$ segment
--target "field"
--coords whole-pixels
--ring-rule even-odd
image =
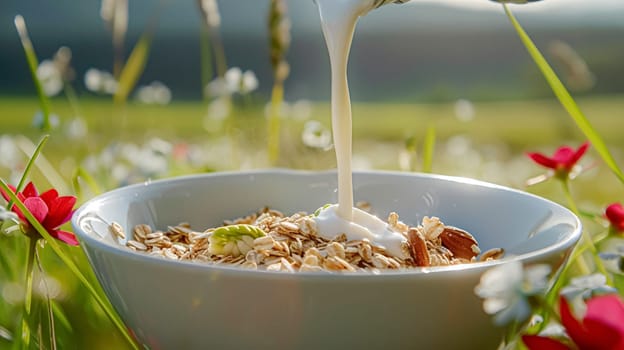
[[[268,163],[266,155],[266,120],[263,106],[254,101],[237,101],[231,114],[220,127],[212,127],[206,120],[207,104],[199,102],[175,102],[166,106],[149,106],[134,103],[120,107],[105,99],[81,99],[79,110],[86,123],[87,133],[76,136],[66,130],[76,109],[62,99],[52,100],[52,110],[59,116],[60,125],[52,131],[33,176],[41,188],[50,183],[64,193],[78,194],[80,203],[97,193],[130,183],[198,172],[269,167],[273,166],[303,169],[326,169],[335,167],[333,150],[312,148],[302,143],[302,132],[307,121],[316,119],[329,131],[329,106],[325,103],[310,103],[304,117],[296,117],[292,110],[282,120],[280,157],[275,164]],[[538,151],[550,154],[559,145],[568,144],[576,148],[585,139],[555,99],[548,100],[482,102],[469,103],[472,113],[458,112],[458,103],[420,104],[380,104],[354,103],[354,167],[411,171],[421,171],[423,146],[426,129],[431,126],[435,128],[436,141],[431,170],[436,173],[471,177],[526,190],[564,202],[558,183],[551,181],[527,188],[524,181],[543,172],[523,154],[528,151]],[[98,349],[123,348],[126,344],[92,299],[49,250],[45,248],[42,258],[45,264],[48,284],[55,288],[56,337],[60,348],[72,347]],[[29,150],[44,134],[31,124],[39,105],[35,98],[1,97],[0,102],[1,137],[13,139],[19,154],[15,170],[0,166],[0,176],[13,179],[29,157]],[[19,322],[20,286],[24,267],[14,262],[24,260],[25,237],[5,236],[0,238],[2,295],[9,307],[0,311],[0,333],[9,334]],[[598,213],[605,204],[624,198],[624,190],[591,150],[581,164],[590,168],[573,182],[572,189],[583,212]],[[624,96],[614,95],[582,98],[578,102],[596,129],[605,140],[619,163],[623,163]],[[134,172],[146,166],[123,157],[123,150],[141,150],[155,144],[165,148],[157,162],[165,159],[165,166],[156,170]],[[91,175],[98,186],[87,186],[86,181],[78,181],[79,189],[72,182],[79,167]],[[113,168],[122,162],[126,169],[125,176],[116,177],[107,164],[93,165],[88,162],[104,162],[106,157],[112,157]],[[75,261],[91,276],[85,259],[79,249],[65,248]],[[35,310],[45,319],[41,287],[35,295]],[[175,149],[195,149],[178,158]],[[10,343],[0,338],[0,349],[8,348]]]

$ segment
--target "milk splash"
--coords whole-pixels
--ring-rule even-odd
[[[349,239],[368,239],[373,243],[383,246],[391,254],[405,258],[405,254],[400,246],[405,239],[402,234],[394,231],[385,223],[378,218],[358,209],[353,208],[353,194],[351,161],[352,151],[352,115],[347,76],[347,67],[350,49],[356,25],[358,18],[366,14],[371,10],[389,2],[396,2],[391,0],[315,0],[319,10],[324,35],[329,53],[331,69],[331,102],[333,138],[337,161],[338,183],[338,204],[324,208],[316,218],[318,231],[330,238],[340,233],[345,233]]]

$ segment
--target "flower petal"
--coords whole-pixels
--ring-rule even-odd
[[[32,182],[29,182],[21,193],[27,198],[32,197],[36,197],[38,196],[38,192],[35,186]]]
[[[527,154],[532,160],[538,164],[551,169],[556,169],[557,167],[557,162],[553,159],[546,156],[540,153],[527,153]]]
[[[54,199],[58,197],[58,193],[55,189],[51,189],[38,196],[40,197],[44,200],[49,207],[51,207],[51,203]]]
[[[60,230],[56,230],[49,233],[57,239],[66,243],[70,245],[75,246],[79,245],[79,243],[76,237],[73,233],[66,231]]]
[[[10,201],[10,199],[7,193],[2,189],[0,189],[0,193],[4,199],[8,202]],[[14,186],[10,185],[8,185],[8,186],[14,194],[16,192],[16,188]]]
[[[557,149],[552,157],[559,165],[568,164],[573,157],[574,157],[575,151],[573,148],[566,146],[562,146]]]
[[[580,159],[586,152],[590,145],[589,142],[586,142],[580,146],[570,158],[567,163],[567,166],[571,169]]]
[[[580,322],[576,319],[572,313],[570,306],[567,301],[564,297],[560,297],[559,302],[560,315],[562,323],[566,329],[568,334],[576,344],[585,344],[590,338],[585,332],[585,330]]]
[[[591,298],[587,303],[587,312],[583,320],[583,322],[589,332],[596,341],[592,343],[593,346],[600,345],[602,349],[621,349],[624,345],[624,311],[624,304],[620,298],[615,293]],[[603,341],[598,342],[599,339]]]
[[[608,206],[605,211],[605,215],[613,227],[615,227],[619,231],[624,231],[624,206],[620,203],[613,203]]]
[[[46,228],[55,229],[57,228],[66,222],[71,218],[72,210],[76,202],[76,197],[72,196],[61,196],[53,199],[50,204],[50,211],[44,223],[43,223]]]
[[[49,211],[49,209],[45,202],[39,197],[30,197],[25,199],[24,204],[26,207],[37,220],[37,221],[42,222],[44,221]]]
[[[523,335],[522,340],[529,350],[570,350],[569,347],[556,340],[551,338],[534,335]]]

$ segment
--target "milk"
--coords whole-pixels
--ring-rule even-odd
[[[331,71],[331,106],[333,138],[337,161],[338,183],[338,204],[323,209],[315,219],[319,233],[329,238],[344,232],[350,240],[368,239],[374,244],[382,246],[391,254],[399,257],[406,258],[401,248],[401,242],[406,240],[401,233],[395,232],[385,223],[376,217],[353,207],[352,164],[352,117],[347,75],[347,68],[349,53],[357,21],[359,17],[364,15],[380,4],[379,0],[316,0],[321,19],[322,27],[330,59]]]

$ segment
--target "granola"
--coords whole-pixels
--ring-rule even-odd
[[[243,268],[290,272],[305,271],[344,271],[348,272],[392,270],[419,267],[454,265],[501,258],[505,254],[502,248],[491,249],[482,254],[477,241],[470,233],[455,227],[445,225],[436,217],[424,217],[418,226],[410,226],[400,221],[396,213],[390,213],[386,221],[391,228],[405,236],[405,241],[401,247],[405,254],[401,257],[390,254],[384,247],[374,244],[366,238],[359,240],[348,240],[344,233],[329,239],[318,234],[313,216],[303,212],[288,216],[279,211],[268,208],[264,208],[256,213],[236,219],[225,221],[223,226],[196,231],[184,222],[165,231],[157,231],[145,224],[135,226],[129,239],[117,222],[110,223],[110,234],[129,249],[168,259],[192,261],[213,264],[227,264]]]

